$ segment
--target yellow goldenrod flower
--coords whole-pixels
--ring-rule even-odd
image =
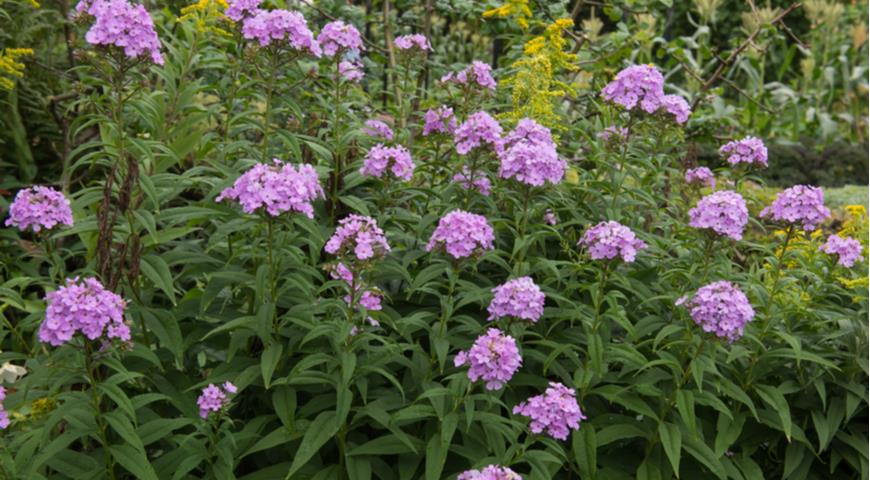
[[[482,14],[484,18],[496,17],[501,18],[513,17],[521,29],[525,30],[530,26],[528,21],[532,16],[532,12],[528,5],[529,0],[507,0],[507,2],[500,6],[486,11]]]
[[[227,0],[198,0],[197,2],[182,8],[178,21],[193,20],[197,31],[200,32],[210,32],[225,36],[231,35],[228,31],[217,26],[218,22],[232,22],[222,14],[228,6]]]
[[[15,85],[14,79],[23,77],[25,65],[18,60],[18,58],[27,55],[31,55],[35,52],[29,48],[11,48],[0,51],[0,90],[12,90]]]

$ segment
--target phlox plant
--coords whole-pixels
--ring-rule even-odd
[[[715,118],[703,92],[690,92],[665,58],[649,64],[617,44],[589,46],[567,17],[552,20],[530,2],[514,2],[523,28],[507,26],[511,7],[486,16],[510,58],[492,66],[483,52],[445,63],[450,47],[430,23],[424,30],[384,2],[381,25],[355,7],[333,8],[325,2],[201,1],[184,10],[145,7],[132,0],[82,0],[72,27],[81,62],[70,72],[81,95],[68,111],[78,144],[71,152],[70,181],[64,188],[22,185],[6,213],[0,244],[21,257],[0,269],[0,361],[27,369],[19,379],[0,375],[0,477],[12,479],[405,479],[867,478],[867,240],[838,228],[819,186],[791,185],[769,200],[758,195],[758,171],[769,166],[765,140]],[[562,61],[549,79],[567,85],[588,65],[585,97],[567,89],[536,104],[547,106],[537,118],[511,101],[518,77],[502,67],[530,59]],[[704,134],[722,144],[717,164],[696,165],[691,143]],[[544,39],[559,48],[541,57]]]

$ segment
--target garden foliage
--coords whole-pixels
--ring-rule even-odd
[[[773,196],[758,188],[768,163],[768,137],[782,132],[780,120],[759,113],[770,105],[766,90],[726,96],[731,78],[765,61],[764,42],[787,41],[783,25],[759,12],[745,21],[746,36],[759,37],[744,56],[736,36],[732,61],[711,56],[708,40],[716,17],[698,1],[699,37],[662,46],[654,59],[643,35],[659,17],[609,5],[604,12],[617,28],[604,39],[594,11],[581,25],[579,12],[518,0],[495,5],[425,3],[444,15],[452,8],[500,33],[501,69],[483,55],[451,59],[451,40],[428,21],[421,33],[381,1],[384,23],[373,26],[360,10],[297,2],[203,0],[182,9],[118,0],[81,0],[62,23],[72,65],[63,73],[74,94],[50,100],[62,131],[58,177],[37,176],[32,161],[2,168],[15,172],[0,240],[0,361],[0,474],[3,478],[270,479],[456,479],[867,478],[867,213],[861,205],[833,212],[817,185],[788,185]],[[10,104],[28,75],[27,50],[8,48],[0,58],[1,85]],[[844,138],[867,126],[860,113],[829,128]],[[2,3],[6,17],[40,15],[38,5]],[[706,166],[697,165],[697,142],[716,143],[717,154]],[[813,122],[843,105],[831,99],[816,108]],[[699,79],[670,68],[688,59]],[[806,113],[809,95],[788,106]]]

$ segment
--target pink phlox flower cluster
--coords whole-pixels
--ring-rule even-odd
[[[462,171],[455,174],[452,178],[453,181],[459,184],[462,188],[467,190],[474,188],[482,195],[489,196],[491,192],[491,183],[485,172],[477,169],[472,177],[470,169],[468,166],[463,166]]]
[[[313,201],[325,196],[315,168],[308,164],[301,164],[297,167],[291,164],[275,160],[273,166],[262,163],[256,165],[239,177],[231,187],[224,189],[214,201],[220,202],[226,199],[237,200],[245,213],[252,213],[263,207],[269,215],[275,216],[288,211],[300,212],[310,218],[314,218]]]
[[[504,317],[514,317],[536,323],[544,313],[545,295],[531,277],[523,276],[509,281],[492,289],[494,297],[488,307],[489,320],[494,320]]]
[[[641,240],[627,227],[615,221],[603,221],[587,230],[578,243],[588,248],[591,258],[595,260],[606,259],[612,259],[620,255],[625,262],[633,262],[638,251],[646,248],[647,244]]]
[[[569,429],[578,430],[580,421],[587,419],[582,413],[575,397],[575,390],[556,382],[550,382],[550,386],[543,395],[534,396],[514,407],[513,412],[530,418],[530,430],[534,433],[544,432],[556,439],[563,440],[568,439]]]
[[[230,404],[229,396],[237,392],[237,387],[230,382],[225,382],[222,386],[218,386],[211,384],[204,388],[197,400],[199,411],[201,418],[207,418],[211,412],[218,412]]]
[[[371,119],[365,122],[363,129],[363,133],[374,138],[382,138],[386,140],[392,140],[394,136],[394,131],[384,122],[379,120]]]
[[[237,22],[246,17],[251,16],[259,12],[259,7],[262,1],[263,0],[229,0],[228,5],[223,14],[232,21]]]
[[[639,105],[642,110],[650,114],[654,114],[661,109],[674,116],[675,121],[681,124],[686,122],[691,113],[690,107],[684,98],[678,95],[664,95],[664,78],[659,70],[653,65],[634,65],[624,69],[618,73],[614,80],[607,84],[602,91],[602,97],[609,101],[619,104],[628,110],[632,110]]]
[[[118,295],[108,290],[95,278],[87,278],[81,281],[77,278],[67,279],[65,285],[46,295],[47,307],[45,317],[40,327],[39,334],[40,341],[54,346],[58,346],[70,341],[75,333],[79,332],[90,340],[95,340],[104,335],[109,339],[116,338],[126,342],[131,339],[129,326],[124,322],[125,300]]]
[[[347,81],[354,83],[358,83],[364,76],[364,68],[361,62],[355,61],[340,61],[338,68],[339,75]]]
[[[521,476],[509,468],[496,465],[489,465],[480,470],[472,469],[459,474],[456,480],[522,480]]]
[[[745,294],[735,285],[727,281],[718,281],[699,288],[691,299],[684,297],[677,300],[676,305],[685,305],[689,310],[690,315],[697,325],[701,326],[703,331],[713,333],[717,336],[732,342],[742,337],[745,325],[753,318],[755,313]]]
[[[457,153],[464,155],[476,148],[488,145],[495,151],[500,150],[502,128],[498,122],[487,113],[483,111],[479,111],[469,116],[467,120],[460,125],[454,132],[454,141]]]
[[[43,186],[34,186],[19,191],[9,209],[10,216],[5,222],[5,226],[14,226],[23,231],[29,228],[34,232],[39,232],[43,229],[49,230],[58,225],[73,226],[73,218],[69,200],[60,192],[52,188]]]
[[[768,167],[768,150],[761,139],[752,136],[748,136],[740,140],[731,141],[720,147],[719,151],[723,156],[727,156],[727,161],[732,165],[737,165],[743,163],[750,165],[756,165],[764,167]]]
[[[689,225],[695,228],[705,228],[710,229],[716,233],[740,241],[749,219],[749,214],[745,201],[741,195],[733,191],[724,190],[715,192],[702,198],[695,207],[689,210],[690,221]]]
[[[838,256],[838,264],[847,268],[851,267],[858,261],[862,261],[863,257],[861,254],[863,250],[861,243],[856,239],[849,237],[842,237],[833,233],[828,238],[825,244],[821,245],[819,250],[825,253]]]
[[[0,429],[4,429],[8,427],[10,423],[8,412],[5,409],[3,402],[6,397],[6,389],[0,385]]]
[[[343,52],[348,51],[357,53],[364,49],[362,38],[359,31],[355,27],[340,20],[336,20],[325,25],[318,36],[316,41],[319,43],[324,55],[331,57]]]
[[[482,378],[486,383],[486,390],[500,390],[512,377],[519,368],[522,361],[515,339],[495,328],[489,328],[485,334],[478,337],[471,348],[467,351],[459,352],[454,361],[455,366],[469,365],[468,377],[473,383]]]
[[[490,65],[480,61],[475,60],[468,66],[464,69],[458,72],[449,72],[440,79],[440,83],[452,83],[472,87],[475,85],[490,90],[495,90],[497,85],[491,73],[491,69]]]
[[[404,147],[400,145],[392,147],[387,147],[382,144],[379,144],[371,148],[364,159],[364,163],[360,170],[360,175],[367,175],[381,178],[389,170],[397,178],[407,181],[411,180],[415,166],[411,158],[410,152]]]
[[[456,209],[441,218],[426,247],[427,251],[443,247],[448,254],[455,258],[465,258],[482,251],[493,249],[494,235],[492,228],[483,216]]]
[[[116,46],[124,50],[124,54],[131,59],[147,53],[155,64],[162,65],[164,61],[162,54],[160,41],[155,30],[152,18],[143,5],[134,5],[126,0],[81,0],[76,7],[76,13],[91,15],[94,19],[94,23],[86,34],[85,38],[88,43],[95,45]]]
[[[441,106],[435,109],[429,109],[424,116],[424,125],[422,135],[427,136],[436,133],[454,134],[457,126],[457,122],[452,107]]]
[[[547,182],[558,184],[562,179],[567,168],[567,162],[559,157],[549,129],[528,118],[524,118],[518,122],[516,128],[503,138],[501,149],[498,154],[500,161],[499,176],[506,179],[513,178],[523,183],[533,186],[540,186]]]
[[[779,193],[773,203],[760,212],[761,217],[791,224],[801,224],[805,231],[811,231],[828,218],[831,214],[830,210],[824,206],[824,194],[821,188],[803,185],[796,185]]]
[[[322,55],[321,47],[308,27],[307,22],[301,13],[293,11],[280,10],[258,10],[254,16],[245,18],[243,23],[242,30],[244,38],[257,40],[261,46],[265,47],[279,40],[286,40],[291,48],[301,52],[306,51],[318,58]]]
[[[394,43],[399,50],[408,51],[413,49],[422,52],[433,50],[429,41],[423,34],[412,34],[396,37]]]
[[[715,188],[716,180],[712,171],[707,167],[697,167],[686,171],[684,179],[686,183],[710,187],[711,188]]]
[[[333,235],[326,244],[325,248],[326,252],[342,257],[352,254],[357,260],[362,261],[382,257],[391,251],[383,231],[377,224],[376,220],[370,217],[352,214],[339,221],[338,227]]]

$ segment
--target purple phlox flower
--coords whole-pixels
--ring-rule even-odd
[[[371,119],[366,121],[362,132],[373,138],[381,138],[387,140],[392,140],[394,136],[394,131],[384,122],[379,120]]]
[[[75,333],[79,332],[90,340],[95,340],[105,335],[107,339],[117,338],[123,341],[130,341],[130,328],[124,321],[124,312],[127,304],[120,296],[108,290],[95,278],[75,279],[66,279],[65,285],[46,295],[47,307],[45,317],[40,327],[39,334],[40,341],[54,346],[58,346],[70,341]]]
[[[374,218],[352,214],[339,221],[336,231],[326,244],[325,248],[326,252],[341,257],[353,256],[360,261],[383,257],[391,251],[383,232]]]
[[[146,53],[154,64],[162,65],[164,61],[162,54],[160,41],[155,30],[152,18],[144,6],[132,4],[126,0],[81,0],[76,7],[76,12],[80,14],[86,14],[94,18],[94,23],[85,35],[86,41],[93,45],[113,46],[123,49],[125,56],[132,58],[136,58]]]
[[[10,423],[8,413],[5,408],[2,402],[5,400],[6,394],[6,389],[0,385],[0,429],[4,429],[8,427]]]
[[[324,198],[324,193],[315,168],[308,164],[301,164],[297,167],[289,163],[285,164],[275,159],[273,165],[257,164],[237,179],[232,187],[225,188],[214,201],[220,202],[226,199],[237,200],[245,213],[253,213],[262,207],[272,217],[288,211],[301,213],[310,218],[315,217],[312,202],[318,198]]]
[[[454,115],[452,108],[445,106],[441,106],[435,109],[429,109],[424,116],[424,125],[422,135],[427,136],[436,133],[443,133],[452,135],[455,131],[457,126],[457,121]]]
[[[460,185],[464,189],[476,189],[481,194],[485,196],[489,196],[491,192],[491,183],[484,172],[477,169],[472,177],[469,166],[463,166],[462,171],[455,174],[452,178],[452,180]]]
[[[331,57],[346,51],[357,53],[364,49],[362,38],[359,32],[355,27],[340,20],[336,20],[325,25],[318,36],[316,41],[319,43],[324,55]]]
[[[199,411],[201,418],[205,419],[213,412],[218,412],[230,404],[229,396],[237,391],[235,385],[229,382],[225,382],[222,386],[218,386],[211,384],[204,388],[197,400],[197,404],[199,407]]]
[[[719,149],[720,154],[727,157],[727,161],[732,165],[738,165],[742,163],[764,167],[768,167],[768,151],[762,140],[753,136],[748,136],[740,140],[736,140],[728,142]]]
[[[489,315],[488,320],[492,321],[504,317],[514,317],[536,323],[544,313],[545,295],[529,276],[524,276],[509,281],[492,289],[494,296],[488,308]]]
[[[465,471],[458,475],[457,480],[522,480],[521,476],[509,468],[498,465],[489,465],[480,470],[473,469]]]
[[[515,129],[505,136],[501,144],[498,154],[500,161],[499,177],[508,179],[513,178],[522,183],[533,186],[540,186],[547,182],[557,184],[561,181],[567,168],[567,162],[559,157],[549,129],[528,118],[519,121]]]
[[[754,311],[745,294],[735,285],[727,281],[718,281],[699,288],[691,298],[683,297],[678,300],[676,305],[685,305],[689,310],[690,315],[697,325],[701,326],[703,331],[713,333],[717,336],[732,342],[743,336],[745,326],[754,316]]]
[[[760,212],[761,217],[794,225],[801,224],[805,231],[812,231],[831,215],[830,210],[824,206],[824,194],[821,188],[803,185],[796,185],[779,193],[773,203]]]
[[[551,209],[547,209],[544,214],[544,219],[545,223],[550,224],[548,225],[554,226],[558,224],[558,219],[556,215]]]
[[[832,234],[828,238],[825,244],[821,245],[819,250],[825,253],[838,256],[838,264],[847,268],[852,267],[856,262],[864,259],[862,255],[863,247],[859,241],[850,237],[842,237],[838,235]]]
[[[487,146],[496,151],[500,149],[502,129],[498,122],[487,113],[482,110],[473,114],[454,131],[454,141],[457,153],[463,155],[467,154],[476,148]]]
[[[690,221],[689,225],[695,228],[704,228],[709,229],[720,235],[727,236],[735,240],[741,240],[745,228],[749,219],[748,209],[742,196],[734,191],[725,190],[715,192],[702,198],[695,207],[689,210]]]
[[[486,382],[486,390],[500,390],[511,378],[521,365],[522,361],[515,339],[495,328],[489,328],[485,334],[478,337],[471,348],[467,351],[458,353],[454,361],[455,366],[469,365],[468,377],[473,383],[480,379]]]
[[[483,251],[493,249],[494,234],[492,229],[485,217],[456,209],[441,218],[426,247],[426,251],[443,248],[450,255],[455,258],[464,258]]]
[[[639,104],[644,111],[650,114],[655,113],[662,104],[664,77],[654,65],[634,65],[624,69],[617,74],[614,80],[607,84],[602,91],[602,97],[609,101],[619,104],[628,110],[632,110]]]
[[[597,134],[597,137],[602,140],[605,144],[612,145],[621,144],[627,140],[629,133],[628,128],[624,127],[608,126]]]
[[[394,43],[397,49],[401,51],[409,51],[422,52],[431,51],[432,49],[428,39],[423,34],[410,34],[396,37]]]
[[[443,76],[440,80],[441,83],[453,83],[469,87],[474,87],[473,83],[478,87],[494,91],[497,85],[491,73],[491,66],[481,61],[474,61],[464,69],[458,72],[451,72]]]
[[[534,433],[545,432],[555,439],[566,440],[571,429],[575,430],[579,429],[579,422],[586,419],[582,413],[575,397],[575,390],[568,388],[560,383],[550,382],[550,387],[546,389],[544,394],[532,397],[514,407],[513,412],[530,418],[530,430]]]
[[[318,58],[322,55],[321,47],[308,27],[307,22],[301,13],[287,10],[259,10],[251,17],[244,18],[242,30],[244,38],[258,41],[261,46],[265,47],[276,41],[286,41],[291,49],[301,52],[307,52]]]
[[[242,19],[253,15],[257,13],[262,0],[229,0],[228,5],[224,12],[224,15],[231,20],[235,22],[241,21]]]
[[[73,226],[72,211],[70,207],[70,201],[60,192],[50,187],[40,186],[34,186],[19,191],[9,209],[10,217],[5,221],[5,226],[14,226],[23,231],[29,228],[34,232],[39,232],[43,229],[49,230],[58,225]]]
[[[341,61],[339,64],[338,71],[339,75],[348,82],[357,83],[364,77],[364,69],[363,64],[357,61]]]
[[[712,171],[707,167],[697,167],[686,171],[684,179],[686,183],[710,187],[711,188],[715,188],[716,184],[716,180]]]
[[[360,170],[360,174],[382,178],[388,169],[397,178],[407,181],[411,180],[415,166],[411,158],[410,152],[406,148],[402,146],[387,147],[382,144],[378,144],[370,149],[365,158],[363,165]]]
[[[646,248],[647,244],[641,240],[627,227],[615,221],[603,221],[587,230],[577,244],[588,247],[591,258],[595,260],[610,259],[621,256],[624,261],[629,263],[634,261],[638,251]]]

